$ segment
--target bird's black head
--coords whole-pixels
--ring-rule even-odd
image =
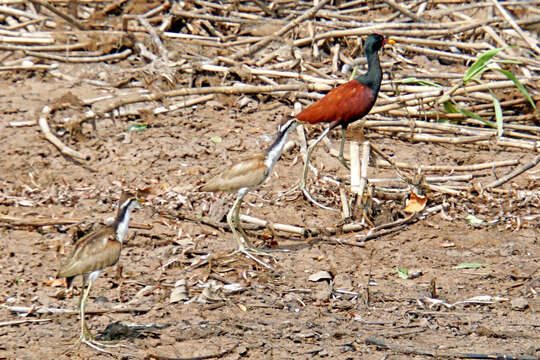
[[[377,34],[370,34],[366,40],[364,48],[365,48],[365,52],[368,54],[377,52],[381,49],[384,44],[388,42],[383,35]]]

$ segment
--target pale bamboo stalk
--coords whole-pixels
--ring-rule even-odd
[[[210,42],[210,41],[214,41],[215,43],[219,43],[219,38],[215,37],[206,36],[200,35],[188,34],[182,33],[178,33],[164,32],[163,35],[169,38],[174,39],[184,39],[192,41],[193,40],[204,40]],[[221,43],[217,45],[221,46]]]
[[[191,99],[184,100],[172,105],[166,106],[161,106],[153,109],[153,114],[161,114],[177,110],[183,108],[206,102],[215,99],[215,94],[207,95]],[[140,109],[138,113],[142,112]]]
[[[471,174],[464,174],[460,175],[436,176],[426,176],[425,179],[426,182],[439,182],[462,181],[468,181],[472,180],[474,176]],[[368,182],[371,184],[400,183],[403,183],[403,180],[397,177],[393,178],[368,178]]]
[[[293,46],[300,47],[305,46],[309,44],[313,41],[317,41],[322,39],[335,38],[354,36],[365,36],[375,32],[380,32],[387,36],[403,36],[403,28],[407,29],[413,27],[419,23],[414,23],[398,26],[401,24],[381,24],[365,25],[362,27],[357,27],[352,29],[342,30],[337,30],[316,34],[314,38],[304,38],[293,41]],[[435,36],[444,34],[444,31],[438,30],[408,30],[406,34],[410,37],[422,37]],[[470,24],[470,22],[462,22],[469,28],[473,28],[479,24]]]
[[[305,228],[297,226],[290,225],[277,223],[273,223],[273,227],[275,230],[293,233],[298,234],[304,236],[306,232]],[[269,222],[266,220],[242,214],[240,214],[240,220],[247,223],[254,224],[259,226],[266,227],[269,225]]]
[[[351,191],[356,194],[358,194],[360,190],[361,176],[361,169],[359,153],[359,143],[353,140],[350,144],[350,149],[349,151],[351,160],[350,161],[350,177]]]
[[[418,22],[423,22],[422,18],[415,14],[405,7],[400,4],[399,4],[393,0],[384,0],[384,2],[404,15]]]
[[[213,22],[237,23],[240,24],[249,24],[257,21],[262,22],[272,21],[281,23],[283,22],[275,19],[271,20],[264,18],[252,19],[248,19],[237,17],[214,16],[203,12],[197,12],[181,10],[174,7],[170,10],[171,14],[183,17],[190,18],[206,20]]]
[[[51,308],[38,306],[38,307],[33,306],[29,307],[21,306],[8,306],[3,303],[3,308],[15,313],[23,313],[30,314],[28,313],[45,314],[58,314],[75,315],[79,315],[79,310],[71,310],[60,308]],[[114,308],[110,309],[90,310],[85,310],[85,314],[96,314],[119,313],[126,313],[137,312],[144,313],[150,311],[151,309],[150,307],[146,308],[137,308]]]
[[[257,75],[277,77],[281,77],[299,79],[304,81],[335,86],[340,82],[337,80],[320,78],[309,75],[296,72],[291,72],[271,70],[265,69],[251,68],[247,66],[243,66],[243,68],[250,72],[253,75]],[[231,68],[228,67],[209,64],[202,64],[199,68],[206,71],[219,72],[231,72]]]
[[[487,140],[494,138],[497,134],[491,134],[474,136],[456,137],[445,137],[427,134],[409,133],[397,133],[396,136],[400,137],[404,137],[412,141],[419,141],[435,143],[461,144],[465,144],[481,142]]]
[[[46,45],[24,46],[14,45],[0,44],[0,50],[21,51],[27,50],[34,51],[69,51],[83,49],[88,48],[91,44],[91,42],[86,42],[72,44],[54,45]]]
[[[402,169],[416,170],[420,168],[424,171],[449,171],[453,172],[470,171],[474,171],[490,169],[498,167],[515,166],[513,165],[519,164],[519,160],[514,160],[495,161],[491,162],[468,165],[420,165],[422,164],[416,165],[400,162],[395,162],[396,166]],[[384,161],[377,161],[376,166],[382,166],[386,167],[389,165]]]
[[[40,64],[36,65],[22,65],[4,66],[0,66],[0,71],[27,71],[46,70],[52,70],[58,68],[57,64],[47,65],[43,64]]]
[[[26,54],[31,56],[69,63],[90,63],[124,59],[133,53],[131,49],[126,49],[120,53],[107,55],[98,56],[90,57],[67,57],[31,51],[25,51]]]
[[[362,148],[362,159],[360,173],[360,182],[359,189],[358,193],[360,201],[362,202],[367,183],[368,166],[369,166],[371,150],[370,141],[364,141]]]
[[[465,137],[459,137],[455,138],[443,137],[426,134],[397,133],[395,136],[411,141],[428,142],[440,143],[461,144],[473,143],[484,146],[493,146],[510,147],[533,151],[540,151],[540,142],[536,141],[521,140],[502,137],[497,137],[494,135],[485,135]],[[489,139],[489,141],[485,140]]]
[[[456,54],[445,51],[429,49],[416,46],[413,45],[399,44],[400,48],[421,54],[438,57],[439,58],[447,58],[455,60],[468,61],[475,61],[476,59],[475,57],[468,55],[460,54]]]
[[[447,186],[437,185],[424,183],[422,186],[432,191],[439,193],[444,193],[449,195],[458,196],[462,194],[461,190],[457,190]]]
[[[152,41],[158,50],[159,52],[159,58],[167,60],[168,58],[168,52],[156,31],[154,29],[149,23],[146,19],[146,18],[140,15],[139,14],[136,18],[140,23],[146,30],[150,35]]]
[[[529,46],[535,52],[540,55],[540,49],[533,40],[528,37],[521,29],[516,23],[510,14],[501,6],[497,0],[490,0],[504,18],[519,35]]]
[[[449,132],[455,134],[465,135],[469,135],[473,136],[488,132],[495,132],[496,130],[487,128],[483,128],[469,127],[463,125],[459,125],[448,123],[436,123],[425,121],[420,120],[416,120],[412,122],[412,124],[410,120],[367,120],[365,126],[367,128],[381,126],[407,126],[417,128],[424,128],[437,130],[445,132]],[[453,119],[455,117],[450,117]]]
[[[253,54],[263,48],[275,39],[280,37],[286,33],[293,28],[297,26],[302,22],[314,16],[320,8],[327,4],[329,0],[320,0],[316,5],[299,17],[289,23],[273,34],[264,38],[245,50],[237,53],[232,58],[236,60]]]
[[[540,156],[536,156],[532,161],[519,167],[513,171],[499,179],[490,183],[486,185],[486,189],[489,189],[497,187],[507,182],[526,171],[531,168],[532,168],[537,165],[540,161]]]
[[[426,99],[434,98],[439,96],[443,94],[443,88],[436,90],[418,93],[413,93],[396,97],[392,97],[387,99],[380,99],[377,106],[374,106],[371,112],[372,114],[386,111],[391,109],[398,108],[402,108],[403,104],[408,102],[412,100],[418,101],[420,99],[425,101],[422,102],[427,103]],[[397,108],[393,106],[398,105]]]
[[[227,94],[231,95],[246,94],[303,90],[320,91],[326,91],[330,89],[329,85],[315,84],[287,84],[289,85],[269,86],[257,86],[249,85],[227,86],[216,87],[188,88],[178,89],[170,91],[158,93],[140,94],[131,94],[124,96],[108,99],[93,105],[94,112],[98,114],[103,114],[112,110],[120,106],[132,103],[147,101],[154,101],[169,97],[193,95],[218,94]]]
[[[6,6],[0,6],[0,13],[2,13],[10,15],[17,17],[22,17],[35,20],[39,20],[40,21],[46,19],[46,17],[34,14],[30,12],[24,11]]]
[[[81,30],[88,30],[88,27],[84,24],[80,22],[76,19],[65,13],[59,10],[53,6],[48,2],[40,0],[28,0],[33,3],[41,6],[47,9],[74,26],[78,29]]]
[[[13,127],[22,127],[38,125],[36,120],[23,120],[21,121],[11,121],[7,124],[10,126]]]
[[[410,37],[402,36],[392,36],[392,39],[398,43],[397,47],[398,46],[403,43],[404,44],[414,44],[423,45],[431,47],[435,46],[439,46],[447,48],[450,47],[454,47],[469,50],[486,50],[492,47],[487,43],[467,43],[458,41],[436,40],[431,39]]]
[[[339,191],[341,204],[342,206],[342,219],[346,219],[350,218],[351,214],[349,203],[345,188],[342,186],[340,186]]]
[[[1,29],[0,30],[0,35],[3,35],[11,37],[15,37],[34,38],[46,38],[54,40],[55,39],[52,33],[51,32],[39,31],[34,32],[30,33],[31,32],[12,31]]]
[[[4,36],[0,35],[0,43],[24,44],[39,44],[43,45],[48,44],[54,44],[55,40],[52,38],[27,37],[23,37],[21,36],[17,37],[9,36]]]

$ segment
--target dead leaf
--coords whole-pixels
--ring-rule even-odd
[[[182,301],[187,301],[189,298],[188,292],[187,281],[184,279],[180,279],[175,283],[175,287],[172,291],[169,299],[169,303],[176,303]]]
[[[421,196],[417,195],[413,192],[412,192],[408,201],[407,202],[407,206],[402,210],[410,213],[414,213],[422,211],[426,206],[427,202],[427,197],[425,196]]]
[[[323,280],[332,280],[332,275],[327,271],[319,271],[309,276],[308,280],[311,281],[315,282]]]
[[[67,287],[67,283],[65,279],[62,279],[52,278],[50,279],[45,281],[44,284],[45,286],[58,287]]]

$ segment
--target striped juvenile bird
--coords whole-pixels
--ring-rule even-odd
[[[308,147],[300,187],[308,199],[312,199],[306,187],[309,160],[312,152],[317,144],[334,128],[341,125],[341,139],[338,158],[344,166],[348,167],[343,156],[343,151],[346,129],[349,124],[360,119],[369,113],[377,98],[382,78],[382,72],[378,55],[378,51],[387,43],[393,44],[394,40],[389,40],[378,34],[370,34],[366,40],[364,48],[368,66],[368,71],[352,80],[335,88],[322,98],[295,116],[302,123],[316,124],[321,123],[329,123],[329,125],[315,141]]]
[[[233,165],[228,168],[199,188],[202,191],[214,192],[218,191],[237,192],[237,197],[227,216],[227,221],[237,244],[237,251],[246,253],[247,251],[258,252],[249,240],[247,235],[240,224],[239,217],[239,211],[244,197],[248,192],[261,186],[271,173],[272,169],[282,153],[289,132],[296,127],[297,123],[295,119],[291,119],[278,127],[278,133],[274,142],[265,153],[255,155]]]
[[[103,345],[95,340],[86,325],[85,318],[85,304],[93,283],[98,277],[102,270],[117,263],[120,256],[122,245],[128,231],[129,222],[132,210],[136,207],[139,207],[139,201],[135,198],[124,192],[121,196],[117,213],[114,223],[111,225],[105,226],[81,238],[75,245],[75,247],[62,266],[58,273],[57,277],[65,277],[69,288],[77,275],[83,275],[83,286],[81,292],[79,303],[79,308],[81,323],[80,341],[100,351],[99,345]]]

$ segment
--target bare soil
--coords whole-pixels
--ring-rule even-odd
[[[251,231],[259,246],[265,241],[283,251],[274,251],[273,272],[244,257],[222,258],[236,246],[226,226],[220,230],[196,221],[172,219],[164,215],[169,209],[194,219],[206,219],[210,212],[221,221],[233,199],[233,195],[197,193],[196,185],[228,163],[266,148],[285,109],[276,101],[258,103],[256,109],[243,111],[234,106],[199,106],[165,116],[97,124],[97,132],[85,127],[77,139],[65,135],[63,139],[93,156],[87,167],[63,156],[42,137],[38,126],[17,128],[8,126],[9,121],[35,119],[44,104],[51,104],[69,92],[80,99],[98,95],[96,89],[37,75],[3,80],[1,105],[1,214],[25,218],[83,218],[78,225],[32,226],[5,225],[0,228],[0,263],[1,321],[44,319],[48,321],[1,325],[0,358],[21,359],[48,358],[106,358],[110,356],[78,344],[79,320],[77,314],[37,314],[34,310],[43,307],[77,310],[79,279],[73,296],[67,296],[61,287],[47,286],[73,244],[73,236],[112,215],[121,189],[144,190],[150,202],[134,214],[133,223],[152,225],[150,229],[132,229],[118,265],[108,269],[98,279],[88,301],[88,310],[134,309],[125,313],[112,312],[87,315],[93,333],[101,334],[109,324],[120,321],[127,324],[149,325],[130,337],[120,335],[118,340],[130,348],[114,350],[125,355],[183,358],[211,355],[224,358],[337,358],[426,358],[421,355],[404,354],[365,343],[367,337],[434,353],[528,354],[538,356],[540,298],[531,291],[538,289],[539,229],[532,223],[518,228],[508,221],[473,229],[465,220],[468,211],[488,219],[512,210],[512,199],[455,202],[445,215],[437,214],[423,218],[400,231],[365,242],[362,246],[341,245],[318,239],[300,239],[284,233],[273,239],[267,229]],[[287,196],[282,193],[297,184],[302,168],[297,145],[283,156],[269,182],[246,198],[242,212],[276,222],[312,227],[330,226],[341,222],[340,213],[316,208],[300,196],[297,189]],[[516,153],[405,142],[372,134],[375,143],[398,161],[427,164],[480,162],[492,159],[515,158]],[[323,175],[346,179],[348,174],[322,146],[315,152],[314,163]],[[492,296],[486,304],[463,303],[450,307],[425,302],[432,281],[438,298],[449,304],[480,296]],[[176,281],[187,281],[190,302],[168,302]],[[322,270],[330,272],[334,281],[309,281],[308,276]],[[320,178],[311,187],[318,198],[325,200],[317,186],[338,191]],[[415,279],[401,279],[397,268],[422,271]],[[471,261],[490,265],[476,269],[452,269],[456,265]],[[31,306],[30,314],[14,314],[6,306]],[[143,122],[151,125],[143,131],[126,132],[129,126]],[[377,176],[393,176],[391,171],[371,167],[370,172]],[[189,268],[207,254],[211,254],[209,265]],[[354,240],[357,232],[329,237],[334,240]],[[226,284],[240,284],[240,291],[226,291]],[[513,299],[525,298],[524,306],[512,306]],[[512,211],[536,213],[539,207]],[[532,154],[519,154],[527,161]],[[211,289],[201,297],[204,286]],[[311,127],[309,138],[317,133]]]
[[[127,347],[111,349],[119,358],[328,359],[422,359],[431,357],[464,358],[464,353],[519,355],[533,359],[540,356],[540,234],[537,221],[525,221],[526,217],[540,213],[538,198],[520,198],[514,193],[482,192],[482,185],[508,173],[512,168],[488,169],[475,179],[475,190],[466,197],[455,197],[435,192],[429,193],[428,207],[445,204],[445,210],[417,218],[402,229],[364,242],[356,241],[369,230],[305,238],[264,228],[247,229],[258,246],[270,249],[274,258],[264,257],[273,271],[242,255],[228,256],[236,246],[224,218],[235,195],[199,193],[196,187],[229,164],[268,147],[276,128],[293,107],[289,101],[268,95],[253,96],[245,107],[239,105],[237,96],[217,96],[215,100],[162,115],[146,113],[114,120],[106,119],[73,127],[63,119],[78,119],[87,109],[78,100],[95,98],[108,92],[89,83],[64,80],[44,72],[12,72],[0,74],[0,216],[0,359],[107,359],[111,357],[79,343],[79,318],[76,310],[81,281],[77,279],[72,294],[52,279],[76,240],[112,216],[122,189],[137,191],[149,200],[133,215],[131,229],[118,264],[101,273],[87,302],[87,322],[95,336],[107,335]],[[361,220],[362,209],[354,208],[353,219],[342,220],[340,212],[321,209],[306,201],[296,187],[303,169],[298,138],[295,132],[290,137],[296,144],[285,152],[265,185],[246,196],[241,213],[278,223],[318,229]],[[461,165],[518,158],[523,165],[537,154],[498,148],[411,142],[369,131],[365,135],[392,159],[415,165]],[[312,156],[319,175],[310,174],[310,187],[317,200],[340,209],[339,180],[350,197],[349,174],[321,143]],[[36,120],[45,104],[58,108],[48,120],[52,129],[67,145],[92,157],[85,165],[63,155],[43,137],[39,126],[11,127],[10,121]],[[82,79],[99,79],[98,74],[129,74],[130,67],[140,66],[125,60],[115,64],[59,64],[60,72]],[[366,211],[377,224],[403,218],[403,200],[381,199]],[[500,188],[538,190],[538,169],[531,169]],[[111,334],[106,327],[117,322],[138,326],[134,332]],[[373,166],[369,170],[369,177],[396,177],[394,171]],[[196,78],[196,86],[221,84],[216,75]],[[171,302],[171,294],[181,290],[180,280],[187,284],[186,298]],[[62,224],[31,224],[39,218],[72,220]],[[310,275],[326,270],[331,278],[310,282]],[[360,130],[349,129],[347,141],[360,141]],[[435,60],[428,65],[443,73],[455,65],[443,66]],[[469,214],[486,221],[475,227],[465,220]],[[38,313],[46,307],[71,311],[63,314]],[[317,126],[307,128],[308,139],[314,139],[322,129]],[[401,279],[397,269],[406,269],[415,276]],[[454,268],[465,263],[485,264],[481,267]],[[335,130],[330,140],[336,146],[340,133]],[[205,49],[186,47],[186,52],[196,54]],[[29,311],[16,313],[14,306],[29,307]],[[7,221],[7,215],[31,222]],[[372,344],[378,339],[392,348]],[[411,60],[416,64],[426,57],[422,55]],[[148,128],[129,131],[142,123]]]

